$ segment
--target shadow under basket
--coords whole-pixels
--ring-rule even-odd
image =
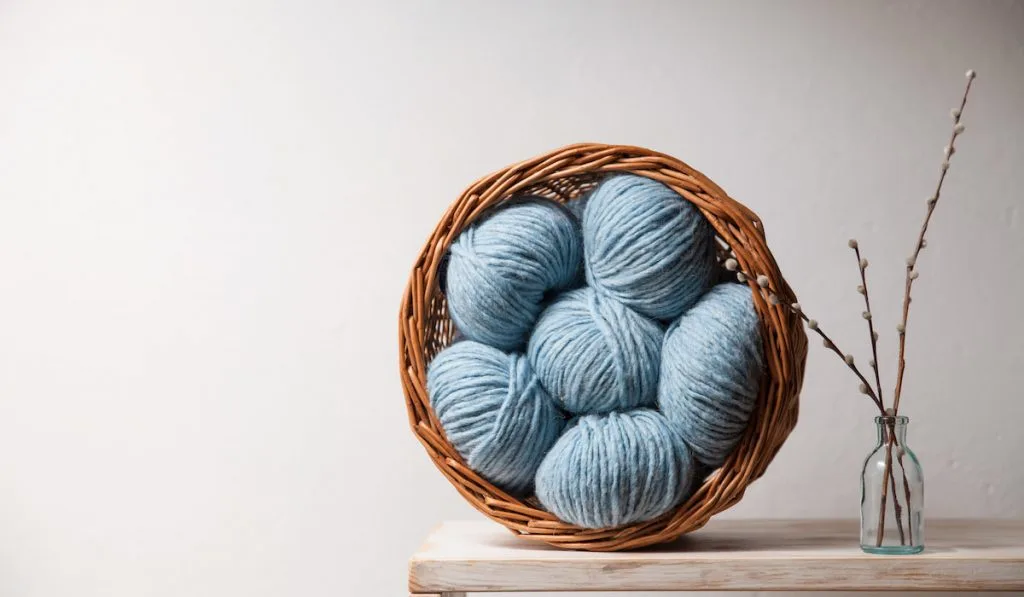
[[[462,230],[493,206],[517,196],[536,195],[563,202],[582,196],[610,174],[629,173],[661,181],[698,207],[716,231],[720,260],[733,255],[744,271],[767,276],[772,287],[785,302],[796,301],[768,248],[762,224],[756,214],[730,197],[704,175],[675,158],[643,148],[589,143],[569,146],[499,170],[475,182],[448,208],[417,258],[403,296],[399,318],[399,365],[411,428],[437,467],[470,504],[520,537],[564,548],[607,551],[631,549],[671,541],[706,524],[711,517],[740,501],[747,486],[762,475],[796,423],[808,343],[801,321],[782,305],[770,305],[750,280],[761,325],[766,371],[752,417],[741,440],[722,467],[711,473],[683,505],[654,520],[606,529],[585,529],[562,521],[540,507],[535,498],[521,499],[507,494],[470,469],[448,441],[431,408],[426,388],[427,366],[434,356],[451,343],[455,332],[439,282],[445,254]]]

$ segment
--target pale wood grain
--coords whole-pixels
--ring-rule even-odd
[[[860,552],[857,521],[813,520],[728,520],[710,522],[705,528],[664,546],[629,552],[603,553],[562,550],[514,537],[502,527],[488,522],[447,522],[433,532],[410,562],[410,590],[414,592],[578,591],[795,590],[871,590],[1024,591],[1024,520],[929,520],[925,530],[926,551],[914,556],[874,556]]]

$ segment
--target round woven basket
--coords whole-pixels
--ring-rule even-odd
[[[658,519],[609,529],[586,529],[564,522],[541,508],[535,498],[521,499],[508,495],[469,468],[447,439],[430,406],[426,385],[427,366],[433,357],[452,342],[454,330],[439,283],[439,272],[449,246],[464,228],[491,207],[515,196],[538,195],[564,202],[584,194],[609,174],[630,173],[660,181],[696,205],[715,229],[720,246],[719,259],[733,255],[744,271],[765,275],[783,301],[796,301],[766,244],[765,234],[758,215],[733,199],[704,175],[673,157],[642,148],[587,143],[569,146],[499,170],[475,182],[450,206],[434,230],[415,263],[402,300],[399,322],[400,374],[406,398],[410,425],[436,466],[476,509],[521,537],[565,548],[607,551],[629,549],[670,541],[702,527],[711,517],[738,502],[749,484],[761,476],[795,425],[808,343],[800,320],[782,306],[771,306],[759,292],[753,292],[761,323],[767,374],[763,381],[752,418],[739,444],[723,465],[682,505]]]

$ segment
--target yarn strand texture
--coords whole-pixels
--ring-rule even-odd
[[[512,350],[522,346],[542,309],[542,302],[547,292],[568,286],[577,278],[581,267],[582,249],[578,226],[570,212],[548,201],[523,201],[499,210],[466,230],[451,246],[451,256],[447,271],[446,290],[452,318],[467,337],[504,350]]]
[[[750,288],[743,285],[726,283],[714,287],[667,330],[662,356],[661,377],[658,390],[658,408],[675,426],[700,462],[712,467],[721,466],[743,434],[756,401],[762,375],[762,350],[758,319],[753,307],[753,295]]]
[[[543,312],[530,338],[528,349],[529,358],[544,386],[563,409],[576,414],[591,414],[654,405],[658,383],[661,348],[664,333],[658,323],[634,312],[615,299],[599,296],[592,288],[579,288],[561,296]]]
[[[655,518],[674,506],[690,491],[694,474],[693,458],[688,447],[661,413],[648,409],[583,416],[559,439],[540,465],[537,475],[537,497],[563,520],[591,529],[610,528]]]
[[[586,275],[588,283],[598,292],[616,299],[640,313],[654,319],[671,320],[683,313],[708,289],[715,274],[713,230],[694,204],[681,200],[678,194],[664,185],[643,176],[626,175],[609,178],[589,198],[583,218]]]
[[[560,435],[564,422],[547,393],[522,355],[506,354],[499,350],[473,341],[464,341],[454,344],[440,353],[432,362],[428,371],[428,389],[436,415],[444,426],[448,438],[471,467],[511,493],[526,494],[532,487],[536,471],[546,453]]]

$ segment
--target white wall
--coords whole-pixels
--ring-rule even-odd
[[[927,515],[1024,517],[1022,406],[1024,223],[1024,4],[1017,2],[407,2],[36,2],[0,0],[0,596],[401,596],[407,558],[428,529],[442,519],[477,516],[436,472],[408,431],[396,367],[396,314],[412,259],[444,209],[471,180],[498,167],[569,142],[594,140],[645,145],[676,155],[703,171],[762,216],[775,254],[805,306],[866,361],[866,340],[847,237],[857,236],[866,250],[890,384],[904,259],[918,228],[967,67],[979,71],[963,138],[924,254],[909,338],[905,411],[913,417],[910,439],[927,468]],[[856,516],[859,464],[873,442],[872,411],[841,364],[813,345],[799,425],[769,471],[726,516]]]

